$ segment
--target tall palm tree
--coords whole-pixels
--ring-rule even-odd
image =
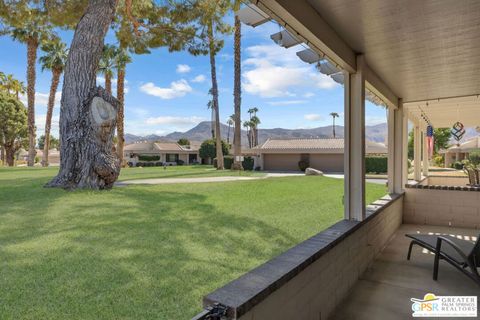
[[[336,138],[335,127],[335,118],[339,117],[339,114],[335,112],[333,112],[329,114],[331,115],[329,116],[332,116],[333,122],[333,127],[332,125],[333,131],[333,138]]]
[[[230,8],[230,2],[226,0],[198,0],[196,5],[198,10],[200,23],[204,28],[206,32],[204,36],[208,45],[208,52],[210,60],[211,73],[212,108],[215,115],[215,136],[217,148],[216,147],[217,169],[222,170],[224,169],[224,159],[221,146],[220,115],[219,108],[218,87],[216,69],[216,55],[223,45],[223,40],[218,38],[218,34],[226,34],[230,32],[230,28],[223,20]]]
[[[234,132],[233,144],[234,146],[234,162],[231,169],[238,170],[242,170],[243,168],[242,162],[236,160],[242,155],[241,148],[241,22],[238,16],[235,14],[234,27],[234,113]],[[242,0],[235,0],[233,7],[234,12],[239,11]]]
[[[121,160],[123,165],[125,164],[123,160],[123,153],[125,140],[124,137],[124,96],[125,92],[124,87],[126,68],[126,65],[131,62],[131,58],[126,50],[121,48],[117,52],[115,56],[117,71],[117,98],[119,102],[119,107],[117,113],[117,152],[118,156]]]
[[[258,126],[261,122],[259,118],[256,115],[252,116],[252,117],[250,121],[251,123],[253,135],[252,136],[253,143],[252,144],[253,146],[257,146],[258,144]]]
[[[99,66],[98,71],[105,76],[105,89],[108,94],[112,95],[112,83],[111,85],[113,74],[114,76],[114,71],[116,67],[116,55],[118,50],[116,46],[109,44],[104,45],[101,58],[99,62]]]
[[[252,148],[252,143],[251,126],[251,121],[247,120],[248,121],[244,121],[243,126],[247,131],[247,135],[249,148]]]
[[[228,127],[227,140],[227,144],[231,144],[229,143],[230,131],[231,127],[234,125],[234,121],[232,119],[232,115],[227,121]]]
[[[42,50],[46,53],[39,60],[42,65],[42,70],[49,69],[52,73],[52,77],[48,102],[45,129],[45,140],[42,160],[42,164],[44,167],[48,166],[48,156],[50,145],[50,137],[51,123],[55,100],[56,93],[61,75],[63,71],[67,59],[68,51],[66,44],[58,39],[46,43],[42,46]]]
[[[40,16],[32,13],[30,19],[26,19],[22,24],[14,27],[9,31],[13,39],[18,41],[27,45],[27,83],[28,133],[29,139],[28,162],[28,166],[33,166],[34,164],[36,152],[35,148],[36,142],[35,111],[35,90],[36,72],[35,68],[38,48],[41,43],[51,37],[51,29]]]

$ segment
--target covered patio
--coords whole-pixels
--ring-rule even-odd
[[[307,63],[316,63],[320,71],[344,86],[345,139],[344,154],[345,181],[344,200],[344,220],[339,222],[248,273],[205,296],[204,303],[207,310],[196,319],[221,319],[207,316],[217,313],[231,319],[404,319],[412,317],[412,298],[421,298],[428,293],[439,295],[478,295],[480,287],[449,264],[441,262],[438,281],[432,280],[433,255],[415,247],[411,261],[406,260],[409,240],[404,237],[405,233],[449,234],[473,242],[480,232],[480,189],[458,181],[438,179],[430,175],[425,137],[427,127],[449,128],[456,122],[475,127],[480,125],[480,26],[480,1],[416,1],[296,0],[257,0],[237,13],[246,25],[255,26],[273,18],[283,29],[270,37],[279,45],[287,48],[302,43],[305,48],[296,55]],[[385,106],[388,110],[388,195],[367,206],[365,200],[365,99]],[[407,150],[409,120],[414,126],[414,180],[408,180]]]

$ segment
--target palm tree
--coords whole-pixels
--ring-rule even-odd
[[[119,105],[117,113],[117,152],[118,156],[121,160],[124,166],[123,155],[124,145],[125,141],[124,136],[124,85],[125,79],[126,65],[131,62],[131,58],[128,53],[125,49],[119,49],[116,53],[115,58],[117,70],[117,98],[119,102]]]
[[[233,140],[234,150],[234,162],[231,169],[238,170],[242,170],[243,168],[242,162],[236,160],[242,155],[241,148],[241,22],[237,15],[235,15],[234,26],[234,113],[235,111],[233,120],[235,124],[234,127],[234,136]],[[235,0],[233,8],[235,12],[239,10],[242,0]]]
[[[35,147],[36,143],[35,110],[35,90],[36,72],[35,68],[38,48],[41,44],[51,36],[51,27],[47,25],[39,15],[38,16],[32,13],[30,16],[31,18],[24,21],[21,25],[13,27],[10,31],[12,38],[27,45],[27,92],[28,122],[29,149],[28,152],[28,166],[33,166],[34,164],[36,152]]]
[[[252,136],[252,140],[253,140],[252,144],[253,146],[257,146],[258,144],[258,126],[261,122],[259,118],[255,115],[250,120],[251,123],[253,135]]]
[[[116,60],[117,48],[113,45],[108,44],[104,45],[101,58],[99,62],[99,66],[98,71],[105,76],[105,89],[108,94],[112,95],[112,88],[111,81],[114,74],[114,70],[117,66],[116,65]]]
[[[233,114],[227,121],[228,127],[227,140],[227,144],[229,144],[230,129],[232,125],[233,126],[234,125],[234,121],[232,119]]]
[[[50,137],[51,123],[55,100],[56,93],[61,75],[65,66],[68,53],[68,49],[66,48],[66,44],[57,39],[46,43],[42,46],[42,50],[46,53],[39,60],[42,65],[42,71],[48,69],[52,71],[52,78],[48,102],[45,129],[45,138],[43,155],[42,160],[42,164],[44,167],[48,166],[48,154],[50,146]]]
[[[10,94],[14,94],[17,99],[19,99],[19,94],[24,94],[26,90],[26,88],[23,83],[23,82],[18,80],[13,77],[13,74],[7,74],[9,75],[1,74],[0,79],[1,87],[5,90]]]
[[[223,46],[223,40],[217,37],[218,34],[226,34],[230,32],[230,28],[223,20],[227,12],[230,8],[230,2],[226,0],[198,0],[196,3],[196,7],[200,24],[203,26],[204,33],[202,38],[205,38],[208,45],[208,52],[210,60],[212,88],[211,86],[212,98],[212,108],[215,115],[215,134],[217,149],[216,147],[217,169],[222,170],[224,169],[224,159],[221,146],[220,116],[219,109],[218,87],[216,69],[216,55]]]
[[[332,125],[333,131],[333,138],[336,138],[335,127],[335,118],[339,117],[338,113],[334,112],[333,112],[329,114],[331,115],[329,116],[332,116],[333,122],[333,127]]]
[[[244,121],[243,126],[247,131],[247,135],[249,147],[250,148],[252,147],[251,130],[251,121],[247,120],[249,121]]]

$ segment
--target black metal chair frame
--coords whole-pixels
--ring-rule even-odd
[[[443,236],[431,236],[437,238],[435,247],[425,242],[415,238],[415,235],[410,234],[406,234],[406,236],[412,239],[408,249],[407,260],[410,260],[413,245],[417,245],[426,249],[435,254],[433,274],[433,280],[438,280],[439,262],[442,259],[449,263],[471,279],[478,285],[480,286],[480,275],[476,267],[480,267],[480,259],[478,255],[480,251],[480,236],[477,240],[471,252],[465,253],[453,240]],[[442,244],[450,246],[461,256],[464,262],[459,264],[455,259],[451,257],[442,250]],[[468,266],[471,271],[466,270]]]

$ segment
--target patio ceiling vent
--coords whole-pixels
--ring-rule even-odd
[[[283,30],[270,36],[271,39],[277,44],[285,48],[289,48],[296,45],[301,43],[302,41],[296,38],[296,37],[286,30]]]
[[[235,12],[236,16],[238,16],[239,20],[243,23],[249,26],[255,27],[265,23],[270,20],[270,17],[260,9],[256,6],[252,4],[248,4],[248,5]]]

